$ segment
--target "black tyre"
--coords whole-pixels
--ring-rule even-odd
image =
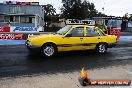
[[[55,56],[55,55],[57,52],[57,48],[54,44],[50,43],[46,43],[48,44],[44,44],[41,49],[41,53],[44,57],[48,57],[49,58]]]
[[[102,54],[107,52],[107,44],[103,43],[99,43],[96,47],[96,52]]]

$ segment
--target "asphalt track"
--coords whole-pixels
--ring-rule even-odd
[[[46,58],[44,58],[38,53],[30,53],[24,45],[10,45],[12,46],[2,45],[0,47],[0,78],[8,77],[27,76],[37,75],[44,74],[48,75],[49,74],[65,73],[70,72],[78,71],[83,67],[85,67],[87,69],[102,68],[114,66],[127,65],[132,64],[132,41],[124,41],[120,42],[119,46],[107,50],[109,51],[105,54],[97,54],[93,51],[80,51],[64,52],[60,53],[55,57],[50,59]]]

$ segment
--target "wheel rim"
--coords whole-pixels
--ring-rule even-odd
[[[105,45],[101,44],[100,46],[99,44],[99,51],[100,53],[104,53],[106,50]]]
[[[54,47],[52,46],[46,46],[44,49],[44,54],[47,56],[52,56],[54,53]]]

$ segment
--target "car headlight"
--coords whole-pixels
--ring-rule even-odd
[[[26,45],[29,46],[33,44],[29,41],[26,41]]]

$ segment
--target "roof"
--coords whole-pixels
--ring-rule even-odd
[[[11,5],[22,6],[42,6],[40,5],[25,5],[13,4],[6,4],[0,3],[0,5]]]
[[[22,14],[24,13],[18,14],[9,14],[4,13],[0,14],[0,15],[9,16],[37,16],[33,14]]]

